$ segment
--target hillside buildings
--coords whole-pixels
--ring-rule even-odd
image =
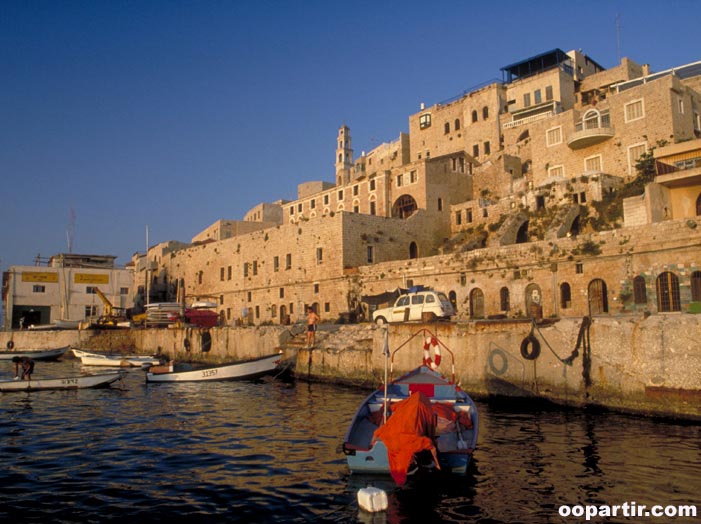
[[[554,50],[502,67],[502,82],[493,82],[440,103],[422,107],[408,118],[408,131],[366,153],[355,155],[350,128],[342,124],[337,133],[333,181],[309,181],[299,184],[297,198],[256,205],[242,220],[219,220],[187,243],[163,242],[134,258],[134,292],[143,299],[147,291],[151,302],[172,300],[182,291],[188,301],[216,300],[222,324],[233,325],[245,314],[253,324],[284,323],[302,319],[305,305],[312,305],[324,320],[367,318],[375,303],[372,297],[397,288],[426,285],[448,293],[461,319],[574,316],[698,311],[701,300],[701,61],[657,73],[625,57],[617,67],[606,69],[580,51]]]

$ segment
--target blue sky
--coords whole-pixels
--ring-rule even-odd
[[[124,265],[136,251],[144,251],[147,224],[151,244],[172,239],[186,242],[218,219],[239,219],[257,203],[296,198],[297,184],[311,180],[334,181],[335,138],[339,125],[349,125],[356,156],[407,131],[409,114],[417,112],[422,102],[430,106],[492,79],[501,79],[501,67],[550,49],[580,49],[606,68],[616,65],[620,54],[657,71],[700,60],[697,1],[480,2],[464,1],[360,1],[356,2],[244,0],[228,1],[6,1],[0,3],[0,173],[3,197],[0,209],[0,267],[31,264],[38,253],[43,257],[68,251],[67,231],[73,226],[72,252],[113,255]]]

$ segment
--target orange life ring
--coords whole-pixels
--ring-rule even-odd
[[[431,369],[435,369],[440,365],[442,356],[439,344],[437,339],[434,336],[426,338],[423,348],[423,364],[431,368]],[[433,359],[431,359],[430,351],[429,350],[432,345],[433,349]]]

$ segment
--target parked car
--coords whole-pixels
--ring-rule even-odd
[[[423,290],[402,295],[397,299],[394,305],[387,308],[383,308],[375,311],[372,316],[373,321],[378,324],[385,324],[389,322],[420,321],[433,321],[439,319],[447,319],[454,315],[455,311],[451,303],[445,294],[441,292],[430,290]]]

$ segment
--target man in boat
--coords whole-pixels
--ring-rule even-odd
[[[307,335],[306,344],[308,348],[314,347],[315,343],[315,335],[316,327],[319,321],[320,321],[320,317],[315,313],[312,307],[307,307]]]
[[[20,357],[15,355],[12,360],[15,365],[15,379],[30,380],[34,369],[34,362],[31,358],[24,356]]]

